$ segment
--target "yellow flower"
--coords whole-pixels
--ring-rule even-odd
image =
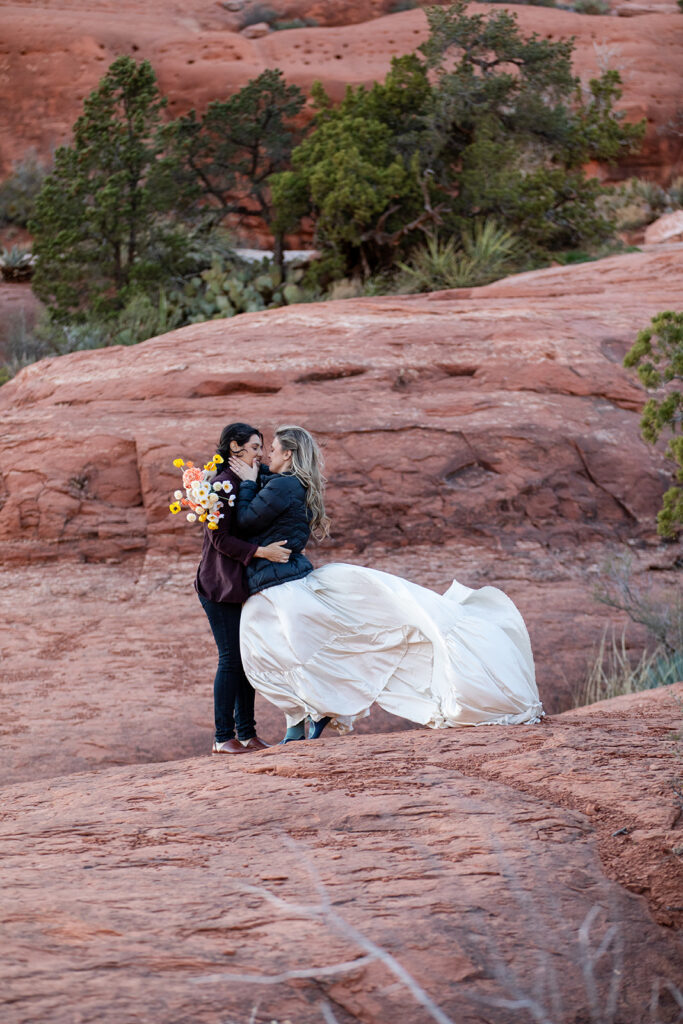
[[[209,522],[207,525],[208,529],[214,530],[218,529],[218,524],[214,522]]]
[[[204,467],[204,469],[208,471],[213,472],[216,470],[216,465],[214,462],[210,461]]]
[[[205,521],[207,517],[207,513],[204,513],[199,516],[199,521],[203,523]]]
[[[213,457],[212,461],[216,464],[220,464],[224,462],[224,460],[220,454],[216,453]]]
[[[181,505],[177,502],[173,502],[175,503],[170,504],[169,509],[172,514],[178,514],[181,510]]]
[[[173,463],[174,467],[179,468],[183,466],[185,464],[183,459],[179,458],[178,458],[173,461]]]

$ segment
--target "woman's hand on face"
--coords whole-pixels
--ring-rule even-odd
[[[292,550],[283,546],[287,544],[286,540],[276,542],[273,542],[263,547],[258,547],[255,553],[255,557],[265,558],[270,561],[280,563],[287,563]]]
[[[258,477],[258,471],[259,465],[257,460],[252,467],[242,460],[235,457],[229,457],[229,468],[242,480],[256,481]]]

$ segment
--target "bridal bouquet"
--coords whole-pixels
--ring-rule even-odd
[[[206,523],[207,529],[217,530],[219,521],[223,516],[222,509],[225,502],[230,508],[234,505],[236,496],[232,485],[229,481],[221,482],[214,482],[218,465],[224,461],[220,454],[215,454],[212,459],[201,469],[189,461],[178,458],[173,461],[173,466],[182,470],[182,483],[185,490],[185,496],[180,489],[174,492],[174,500],[168,507],[173,516],[180,513],[183,506],[189,508],[186,517],[188,522]],[[219,496],[219,492],[223,495],[223,501]]]

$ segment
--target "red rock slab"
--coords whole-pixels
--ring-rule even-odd
[[[639,896],[629,891],[642,868],[638,852],[645,848],[650,880],[680,867],[680,826],[663,820],[674,799],[666,779],[675,771],[674,742],[665,735],[674,717],[676,690],[639,697],[630,716],[628,700],[615,708],[593,708],[587,716],[563,716],[542,726],[332,739],[249,755],[228,764],[209,758],[113,769],[9,787],[2,795],[1,1013],[7,1024],[140,1021],[313,1021],[327,1020],[419,1024],[427,1020],[513,1024],[522,1000],[553,1021],[587,1020],[615,994],[615,1019],[640,1024],[676,1021],[679,1011],[667,985],[680,987],[681,944],[675,930],[656,925],[659,907],[652,887]],[[614,862],[604,858],[603,834],[624,816],[624,794],[639,793],[639,805],[629,809],[632,834],[617,839],[624,847],[622,885],[613,879]],[[657,1017],[653,1017],[653,991],[659,993]],[[605,751],[615,756],[606,770]],[[646,844],[643,831],[660,843]]]
[[[565,547],[584,542],[643,539],[653,535],[654,515],[669,477],[666,461],[639,439],[639,413],[645,393],[620,364],[637,333],[661,309],[676,307],[683,246],[678,245],[577,266],[526,273],[481,289],[304,305],[191,326],[137,346],[76,353],[30,366],[0,390],[4,432],[0,444],[0,536],[6,561],[71,555],[102,561],[154,547],[196,552],[198,531],[168,514],[167,500],[180,479],[170,463],[179,455],[201,463],[212,451],[224,422],[237,416],[271,431],[282,422],[304,421],[325,446],[335,544],[362,549],[371,543],[402,547],[478,538],[505,547],[520,541]]]
[[[34,365],[0,389],[0,537],[3,547],[2,602],[11,629],[3,637],[10,756],[2,770],[15,780],[121,762],[191,756],[209,746],[213,647],[192,587],[202,533],[171,517],[166,506],[179,478],[171,463],[178,455],[204,461],[225,422],[239,417],[271,431],[281,422],[303,421],[325,444],[334,539],[312,552],[316,561],[349,560],[388,570],[444,592],[454,577],[471,586],[500,585],[519,605],[531,630],[542,698],[551,712],[570,707],[603,629],[624,619],[595,603],[593,591],[614,545],[634,550],[637,579],[675,585],[680,547],[654,538],[654,516],[668,479],[666,462],[639,439],[639,410],[645,395],[619,364],[637,332],[660,309],[676,308],[683,247],[672,246],[584,265],[520,275],[482,289],[301,306],[190,327],[139,346],[79,353]],[[267,739],[280,738],[281,720],[260,710]],[[628,644],[643,644],[643,633],[629,627]],[[386,718],[371,728],[396,727]]]
[[[92,564],[63,560],[4,568],[0,574],[0,619],[3,623],[0,700],[0,785],[116,766],[208,756],[213,738],[212,686],[217,657],[208,624],[192,587],[198,559],[151,551],[143,558],[126,559],[121,565]],[[336,553],[336,560],[358,562],[405,577],[444,593],[454,577],[470,586],[498,585],[516,602],[527,622],[535,657],[539,692],[549,713],[573,704],[604,631],[625,629],[624,617],[596,602],[594,592],[606,550],[600,546],[550,554],[539,545],[506,551],[485,546],[452,543],[439,546],[393,549],[370,547],[361,554],[349,550]],[[670,553],[664,548],[658,555],[650,549],[634,552],[634,586],[644,586],[653,574],[661,587],[677,586],[676,572],[666,568]],[[257,696],[256,717],[259,735],[276,744],[284,734],[284,718],[278,710]],[[413,724],[376,709],[357,726],[359,732],[385,733],[414,728]],[[643,631],[630,623],[626,640],[637,654],[646,639]],[[317,552],[315,562],[326,560]]]
[[[6,173],[31,147],[46,158],[55,146],[68,140],[84,100],[116,56],[125,53],[151,60],[173,115],[233,93],[267,67],[281,67],[287,79],[307,89],[318,78],[335,99],[340,99],[347,84],[369,84],[385,76],[393,56],[413,51],[426,37],[426,18],[419,9],[346,26],[274,32],[261,39],[250,40],[236,32],[236,17],[219,4],[208,6],[199,0],[169,4],[159,0],[144,5],[128,0],[119,3],[73,0],[67,7],[52,0],[29,0],[23,3],[2,3],[3,35],[0,51],[4,72],[0,80],[0,165]],[[648,119],[647,142],[640,156],[630,157],[614,173],[617,179],[635,173],[668,181],[681,155],[681,140],[669,126],[679,106],[678,62],[683,30],[678,12],[629,18],[587,16],[555,9],[511,6],[525,32],[553,38],[576,37],[575,68],[586,83],[606,66],[619,70],[625,82],[621,106],[631,119]],[[365,17],[378,13],[375,5],[369,6]],[[489,11],[486,5],[472,5],[475,10]],[[358,7],[347,16],[356,19]]]

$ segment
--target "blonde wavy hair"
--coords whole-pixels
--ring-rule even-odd
[[[292,453],[291,471],[306,489],[306,504],[311,513],[311,532],[319,541],[330,534],[330,520],[325,511],[324,502],[324,489],[326,481],[322,473],[324,462],[319,446],[311,434],[302,427],[294,425],[283,425],[276,430],[275,435],[283,449]]]

